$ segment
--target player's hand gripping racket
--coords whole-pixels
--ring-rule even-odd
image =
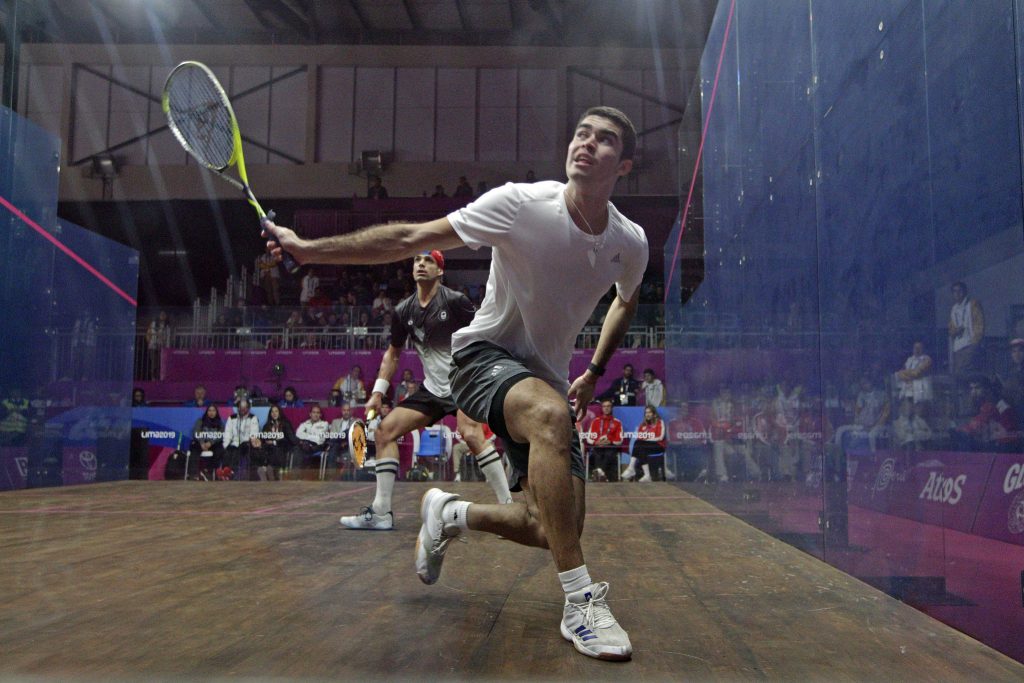
[[[210,69],[199,62],[186,61],[174,68],[167,78],[162,95],[162,108],[167,117],[171,131],[187,152],[200,163],[243,192],[259,215],[261,226],[265,220],[273,220],[274,212],[265,213],[256,199],[248,183],[239,127],[227,95]],[[290,254],[283,252],[282,263],[288,272],[293,274],[301,268]],[[239,180],[224,173],[232,165],[236,166]]]

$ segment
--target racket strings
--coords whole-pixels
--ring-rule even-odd
[[[170,119],[181,140],[197,159],[206,165],[219,170],[228,166],[234,152],[234,139],[230,111],[219,88],[206,73],[197,68],[188,68],[177,73],[167,88]]]

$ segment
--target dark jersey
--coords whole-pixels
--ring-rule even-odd
[[[391,332],[391,346],[402,347],[410,336],[423,364],[424,372],[424,388],[440,398],[450,396],[449,373],[451,362],[451,338],[453,333],[471,322],[475,313],[475,308],[470,300],[464,294],[440,285],[431,301],[421,308],[416,293],[398,303],[393,314]]]

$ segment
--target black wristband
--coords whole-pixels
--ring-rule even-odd
[[[606,373],[606,368],[598,366],[593,363],[589,363],[588,370],[593,374],[599,377],[603,376]]]

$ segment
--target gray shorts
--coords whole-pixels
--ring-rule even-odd
[[[502,438],[512,469],[510,476],[510,490],[521,491],[520,479],[528,476],[529,454],[529,443],[514,442],[509,435],[503,413],[503,405],[506,394],[516,383],[536,375],[524,366],[521,362],[502,348],[487,342],[476,342],[454,354],[450,375],[452,395],[460,409],[476,421],[488,424],[492,431]],[[570,448],[571,460],[571,474],[582,480],[586,480],[579,438],[572,409],[567,403],[567,419],[572,427]]]

